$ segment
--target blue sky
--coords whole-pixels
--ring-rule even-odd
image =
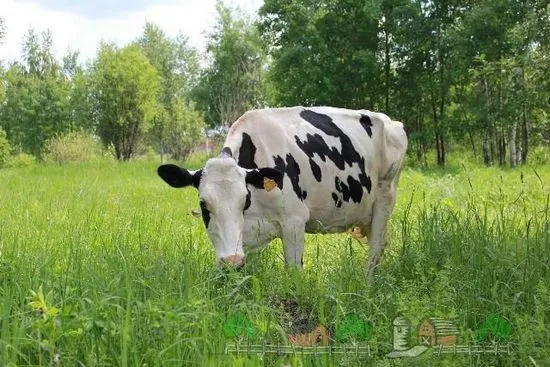
[[[40,4],[46,8],[54,10],[66,11],[74,14],[88,18],[97,19],[120,16],[136,11],[145,9],[152,5],[177,3],[177,0],[94,0],[78,0],[74,1],[70,0],[19,0],[23,2]]]
[[[21,54],[21,43],[23,36],[30,26],[39,32],[51,29],[56,56],[61,57],[69,50],[78,50],[80,54],[80,61],[84,62],[94,57],[98,44],[102,39],[122,45],[129,43],[141,34],[145,22],[150,21],[161,27],[168,35],[175,36],[181,33],[189,37],[190,43],[202,52],[205,47],[205,32],[209,31],[213,25],[216,17],[215,6],[216,0],[53,0],[0,0],[0,15],[5,21],[7,35],[0,47],[0,61],[4,63],[19,59]],[[226,5],[236,6],[253,16],[264,0],[225,0]]]

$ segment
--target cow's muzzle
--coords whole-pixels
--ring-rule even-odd
[[[231,255],[220,258],[219,262],[223,265],[231,265],[239,267],[243,265],[244,265],[244,257],[240,255],[236,254],[232,255]]]

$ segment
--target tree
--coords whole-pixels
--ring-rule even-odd
[[[2,42],[3,38],[4,38],[6,33],[5,29],[4,20],[1,16],[0,19],[0,45]]]
[[[260,11],[260,32],[268,47],[268,51],[273,60],[270,66],[269,79],[276,88],[275,101],[279,104],[330,105],[353,108],[367,108],[374,109],[382,99],[383,91],[380,87],[381,64],[377,55],[380,34],[379,21],[381,14],[381,1],[371,1],[368,5],[356,0],[288,1],[266,0]]]
[[[180,36],[175,39],[170,38],[157,26],[151,23],[146,23],[142,37],[137,40],[142,51],[159,73],[160,79],[160,88],[157,97],[158,104],[152,119],[152,126],[149,132],[149,140],[157,149],[161,156],[161,162],[165,153],[171,153],[175,159],[184,159],[200,141],[201,131],[203,126],[202,117],[194,111],[194,107],[189,102],[189,93],[195,84],[198,73],[198,57],[195,49],[189,46],[187,38]]]
[[[13,146],[19,149],[40,157],[42,153],[45,142],[54,135],[63,133],[71,129],[69,117],[69,82],[62,74],[58,63],[53,58],[51,32],[43,32],[40,37],[30,28],[24,39],[23,46],[24,63],[16,63],[12,64],[5,75],[5,101],[0,113],[0,123],[4,128]]]
[[[536,55],[540,52],[545,41],[545,31],[548,27],[539,22],[548,7],[546,1],[533,0],[522,2],[507,0],[491,0],[476,3],[469,12],[465,14],[461,34],[460,54],[469,73],[470,97],[466,96],[471,102],[464,106],[478,122],[474,129],[482,136],[482,147],[484,162],[488,165],[496,162],[504,166],[508,150],[508,161],[513,168],[520,161],[525,163],[528,155],[530,131],[536,119],[536,114],[542,100],[538,99],[547,93],[537,89],[536,79],[539,75]]]
[[[8,158],[10,154],[11,148],[8,140],[7,139],[5,131],[0,127],[0,168],[4,165]]]
[[[215,30],[209,36],[207,48],[212,62],[203,72],[198,85],[193,94],[198,108],[204,112],[206,121],[211,126],[221,125],[228,126],[249,109],[259,107],[264,104],[264,90],[263,69],[265,61],[261,42],[256,29],[249,19],[239,15],[219,2],[217,4],[218,20]]]
[[[194,109],[193,105],[189,105],[180,97],[174,99],[171,110],[171,116],[166,125],[165,140],[167,151],[171,154],[173,159],[180,160],[185,160],[193,151],[196,146],[203,140],[201,137],[204,126],[204,122],[202,114]]]
[[[159,77],[155,69],[137,46],[133,45],[118,49],[114,45],[102,44],[99,49],[97,59],[93,67],[91,95],[93,100],[93,114],[98,134],[106,146],[113,145],[117,160],[129,160],[136,152],[143,135],[147,132],[156,107],[156,97],[159,86]]]

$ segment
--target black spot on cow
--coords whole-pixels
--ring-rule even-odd
[[[222,152],[221,150],[221,155],[225,155],[231,157],[232,157],[233,153],[231,149],[232,148],[227,147],[223,147]]]
[[[362,199],[363,193],[363,186],[360,182],[350,175],[347,178],[346,182],[344,182],[338,177],[335,178],[335,187],[337,191],[341,194],[341,199],[337,194],[333,193],[333,200],[335,200],[335,204],[339,207],[342,205],[342,201],[349,202],[350,200],[356,203],[360,203]]]
[[[193,176],[192,180],[193,184],[194,187],[198,188],[200,184],[201,178],[202,180],[202,176],[203,170],[201,169],[199,170],[197,170]]]
[[[291,181],[293,189],[297,196],[300,200],[304,200],[307,196],[307,192],[300,187],[299,182],[300,168],[298,164],[294,158],[291,154],[286,154],[286,162],[282,157],[278,155],[273,157],[275,162],[275,168],[285,172]],[[283,189],[282,183],[280,188]]]
[[[332,198],[335,203],[335,206],[338,207],[338,208],[342,206],[342,202],[337,194],[333,192],[332,194]]]
[[[312,172],[316,180],[319,182],[321,181],[322,177],[320,166],[312,159],[310,157],[309,161]]]
[[[372,186],[372,182],[370,177],[365,174],[361,173],[359,176],[359,180],[362,186],[366,188],[368,193],[370,193]]]
[[[357,151],[353,145],[351,139],[335,124],[330,116],[306,109],[299,113],[301,117],[315,127],[329,136],[335,137],[340,140],[341,148],[340,152],[336,147],[329,147],[327,143],[320,134],[306,134],[306,140],[302,141],[298,136],[295,136],[295,140],[298,146],[310,159],[310,165],[315,153],[325,162],[327,157],[339,170],[345,170],[347,164],[351,168],[355,163],[360,171],[358,177],[359,181],[350,176],[347,178],[347,185],[337,178],[335,184],[336,190],[342,193],[342,200],[347,202],[351,199],[355,202],[361,202],[363,190],[359,192],[357,184],[359,184],[367,189],[367,193],[371,191],[371,181],[366,172],[365,167],[365,160]],[[368,133],[372,134],[370,127],[372,123],[366,114],[362,116],[366,117],[359,120],[365,129],[369,128]],[[354,195],[352,196],[350,187],[354,188]]]
[[[349,202],[351,195],[348,185],[344,184],[339,177],[335,177],[335,186],[336,190],[342,194],[342,200],[346,202]]]
[[[351,199],[353,202],[358,203],[361,201],[363,194],[363,188],[360,182],[358,181],[350,175],[347,179],[349,189],[350,193]]]
[[[251,169],[258,168],[254,160],[255,155],[256,151],[256,147],[253,143],[250,136],[246,133],[242,132],[242,142],[239,151],[238,165],[244,168]]]
[[[345,170],[345,161],[341,153],[334,147],[330,148],[325,141],[321,135],[317,134],[306,134],[306,141],[301,141],[299,137],[295,135],[295,140],[298,147],[308,155],[310,159],[316,154],[320,157],[323,162],[327,162],[326,161],[327,156],[340,170]]]
[[[207,208],[206,204],[202,199],[200,202],[200,207],[202,215],[202,218],[205,225],[205,227],[209,228],[208,227],[210,220],[210,212]]]
[[[372,129],[373,125],[371,120],[369,116],[367,115],[362,114],[360,119],[360,123],[366,131],[370,138],[371,136],[372,138]]]
[[[274,156],[275,168],[281,171],[281,172],[285,172],[286,166],[285,162],[282,157],[281,158],[278,154],[277,156]],[[281,185],[279,186],[282,191],[283,188],[284,180],[282,180],[281,183]]]

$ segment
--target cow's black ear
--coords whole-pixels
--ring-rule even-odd
[[[246,178],[246,183],[252,185],[257,188],[264,189],[267,191],[271,191],[273,188],[277,187],[282,188],[282,184],[284,173],[276,168],[269,168],[252,169],[247,171]]]
[[[167,183],[171,186],[176,188],[180,188],[192,185],[197,188],[199,187],[200,181],[202,174],[202,170],[192,171],[187,170],[176,165],[170,164],[166,164],[158,167],[157,171],[159,176]]]

